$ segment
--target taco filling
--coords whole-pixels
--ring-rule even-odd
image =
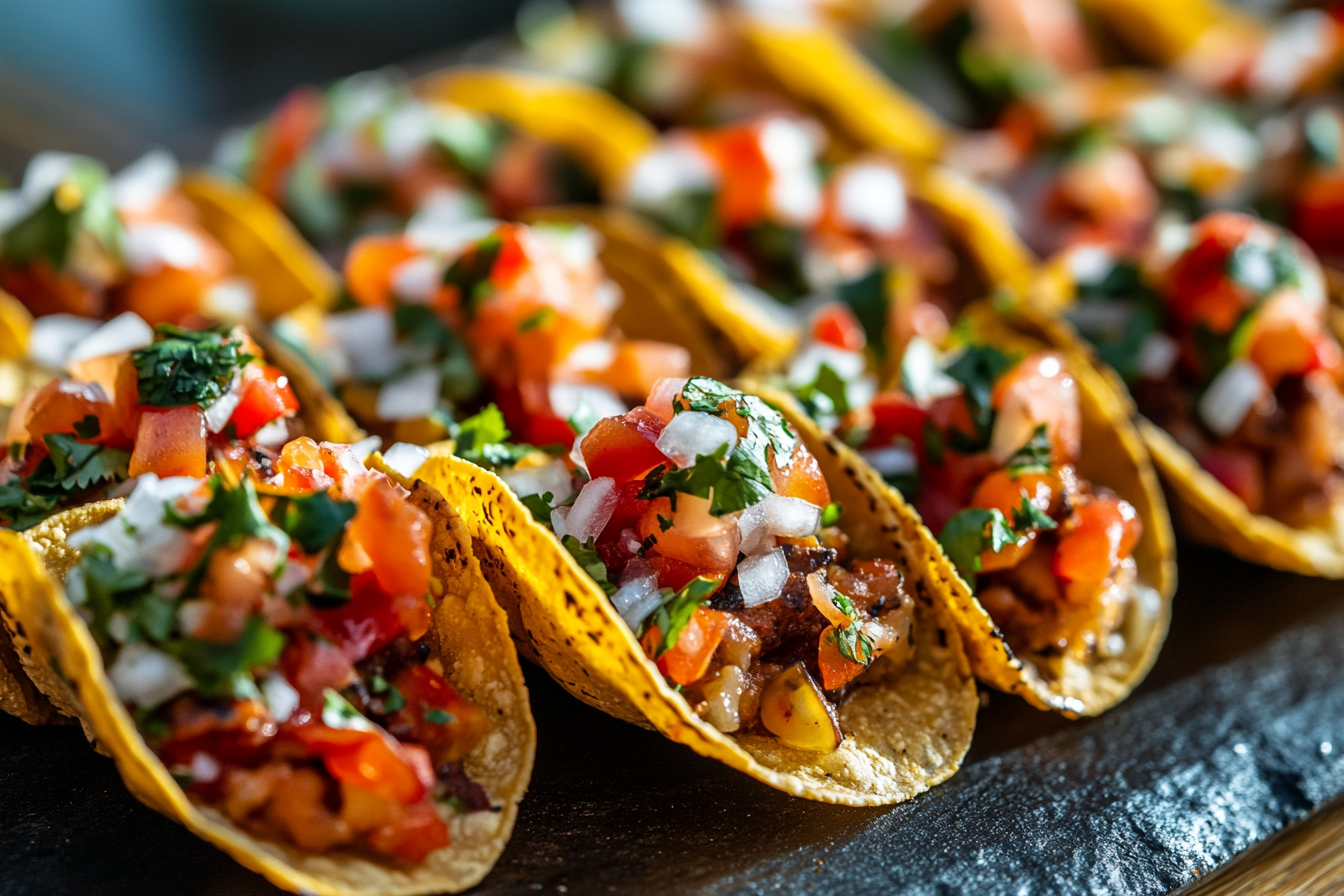
[[[461,760],[491,729],[486,713],[457,694],[427,641],[434,599],[430,565],[431,519],[386,475],[364,469],[348,446],[302,440],[284,448],[282,470],[264,480],[144,476],[115,517],[69,537],[82,554],[64,586],[97,642],[117,695],[133,714],[140,733],[194,802],[211,807],[258,837],[291,843],[307,853],[352,850],[414,865],[448,844],[450,815],[492,810],[491,797],[462,771]]]
[[[1189,227],[1161,230],[1150,252],[1138,258],[1113,260],[1100,278],[1079,285],[1079,300],[1071,321],[1127,383],[1141,413],[1166,432],[1251,510],[1297,528],[1334,525],[1344,470],[1344,366],[1339,345],[1327,327],[1323,275],[1312,253],[1299,241],[1275,226],[1242,214],[1219,211]]]
[[[227,137],[217,148],[215,161],[282,208],[317,245],[339,252],[342,244],[364,233],[394,231],[406,226],[457,224],[487,216],[510,217],[524,209],[542,205],[597,201],[597,183],[579,162],[559,147],[517,131],[496,118],[445,105],[418,101],[407,86],[381,72],[367,72],[337,83],[324,92],[307,86],[291,93],[267,120]]]
[[[233,260],[219,242],[201,226],[196,208],[179,188],[179,170],[171,155],[155,150],[112,177],[95,159],[61,153],[42,153],[33,158],[18,189],[0,194],[0,288],[18,298],[35,316],[62,315],[43,324],[48,332],[34,337],[40,363],[43,344],[77,341],[97,327],[97,320],[129,311],[149,322],[198,327],[217,320],[245,318],[255,309],[256,284],[236,273]]]
[[[279,455],[278,450],[298,429],[299,403],[284,373],[266,362],[265,355],[241,326],[189,331],[162,323],[156,330],[128,312],[103,325],[71,349],[63,361],[70,375],[25,393],[9,415],[6,438],[9,449],[0,466],[0,526],[27,530],[64,507],[106,496],[126,480],[145,475],[202,477],[221,464],[238,472],[251,467],[268,475]]]
[[[498,406],[508,427],[529,445],[569,447],[596,419],[625,412],[661,378],[687,375],[690,361],[686,350],[664,342],[624,339],[611,320],[622,293],[598,264],[596,234],[581,225],[524,225],[487,221],[456,229],[449,240],[428,240],[415,233],[365,237],[353,244],[344,269],[351,302],[306,331],[284,320],[278,333],[295,336],[328,370],[344,403],[369,430],[420,445],[462,433],[460,423],[490,402]]]
[[[835,711],[850,683],[883,654],[896,669],[911,653],[915,608],[896,564],[886,559],[852,560],[847,537],[834,525],[843,509],[830,501],[828,486],[814,458],[776,409],[708,378],[660,380],[643,406],[597,421],[566,460],[534,453],[494,464],[523,502],[607,593],[616,609],[660,671],[699,715],[722,732],[772,735],[786,745],[813,751],[833,751],[844,738]]]

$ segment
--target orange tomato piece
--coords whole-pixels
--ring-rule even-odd
[[[126,309],[139,315],[152,325],[163,323],[180,324],[200,312],[206,290],[210,285],[210,279],[199,272],[165,266],[154,273],[135,275],[126,286],[122,301]]]
[[[818,666],[821,673],[823,689],[834,690],[842,686],[865,671],[867,667],[844,656],[837,644],[838,629],[832,624],[826,628],[820,636],[818,650]]]
[[[280,203],[289,168],[319,132],[325,119],[325,101],[322,92],[312,87],[305,86],[294,90],[284,98],[265,128],[250,181],[258,191],[273,202]]]
[[[781,496],[800,498],[824,509],[830,502],[830,492],[824,476],[814,455],[799,441],[795,446],[789,466],[782,470],[778,468],[772,454],[771,465],[771,473],[776,492]]]
[[[325,458],[319,444],[307,437],[299,437],[285,444],[276,463],[276,469],[282,484],[285,489],[297,492],[307,492],[325,490],[335,484],[335,479],[325,470]]]
[[[760,144],[760,128],[755,125],[725,127],[699,133],[696,137],[701,149],[712,159],[723,176],[720,181],[716,204],[716,211],[723,230],[732,231],[764,219],[768,215],[773,174]]]
[[[0,265],[0,287],[18,299],[37,317],[57,313],[68,313],[83,317],[101,317],[106,309],[106,298],[103,292],[81,282],[77,278],[57,272],[46,259],[38,259],[30,263],[16,266]]]
[[[141,415],[134,448],[129,466],[129,475],[133,477],[152,472],[161,477],[182,476],[201,478],[207,473],[206,426],[204,416],[197,405],[187,405],[170,408],[145,408]]]
[[[417,803],[428,790],[413,760],[402,745],[384,731],[347,728],[335,729],[320,723],[292,726],[291,732],[297,740],[322,759],[329,773],[337,780],[366,790],[382,798],[405,804]]]
[[[432,800],[426,799],[403,808],[395,821],[376,829],[370,833],[368,838],[370,846],[379,852],[394,856],[413,865],[424,862],[432,852],[450,845],[450,835],[447,825],[439,815]]]
[[[410,596],[422,603],[429,587],[429,547],[431,524],[424,512],[410,504],[395,484],[381,476],[373,482],[360,498],[357,512],[348,525],[346,539],[356,544],[368,558],[379,586],[390,596]],[[423,630],[410,636],[414,639],[423,634]]]
[[[354,299],[363,306],[385,308],[391,305],[393,272],[401,264],[419,255],[419,250],[402,235],[369,235],[356,240],[349,250],[344,268],[344,274],[347,288]]]
[[[618,417],[600,419],[585,436],[580,447],[591,478],[611,477],[619,484],[642,478],[658,465],[672,466],[670,460],[654,446],[664,427],[662,420],[642,407]]]
[[[53,380],[39,389],[26,404],[28,409],[23,417],[25,430],[29,441],[41,442],[43,435],[60,433],[75,434],[74,425],[90,415],[96,417],[102,426],[103,419],[111,417],[112,408],[101,389],[95,385],[63,380]]]
[[[689,353],[682,347],[662,342],[647,340],[629,340],[618,344],[612,362],[602,376],[603,381],[621,396],[631,400],[639,400],[648,394],[658,380],[666,378],[682,378],[688,376],[690,365]]]
[[[1064,582],[1066,599],[1072,602],[1084,602],[1092,597],[1122,560],[1129,556],[1142,533],[1142,524],[1133,506],[1117,496],[1087,496],[1080,500],[1057,545],[1053,565],[1054,574]]]
[[[711,658],[725,634],[728,621],[727,614],[703,606],[697,608],[673,647],[655,660],[659,670],[670,680],[679,685],[690,685],[704,676]],[[651,626],[643,638],[643,646],[648,656],[653,657],[662,639],[662,634],[657,626]]]
[[[395,677],[392,683],[405,700],[405,705],[389,717],[389,723],[395,731],[404,727],[411,732],[410,738],[428,750],[434,767],[461,760],[488,732],[489,724],[484,712],[477,706],[464,699],[450,683],[427,666],[419,665],[405,670]]]
[[[1313,171],[1306,176],[1298,188],[1293,213],[1293,229],[1313,250],[1326,255],[1344,255],[1344,229],[1339,225],[1344,219],[1344,169],[1332,169],[1323,171]]]

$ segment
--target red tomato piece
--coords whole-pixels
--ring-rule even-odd
[[[404,631],[406,626],[386,592],[380,587],[374,571],[368,570],[354,575],[350,583],[352,596],[347,603],[334,609],[317,611],[315,615],[324,633],[335,642],[352,662],[357,662],[376,652]]]
[[[641,478],[658,465],[673,466],[668,458],[654,446],[665,425],[656,415],[641,407],[619,417],[601,419],[582,440],[581,448],[589,473],[593,478],[612,477],[618,484]]]
[[[913,399],[901,392],[885,392],[876,396],[870,404],[870,409],[873,415],[873,423],[864,444],[865,448],[885,447],[902,437],[910,441],[920,457],[924,458],[924,427],[930,416]]]
[[[100,388],[94,385],[63,380],[52,380],[35,393],[31,399],[26,401],[27,411],[23,416],[25,429],[29,440],[39,444],[45,434],[75,434],[74,426],[90,414],[98,419],[101,427],[103,421],[112,417],[113,408]]]
[[[428,788],[417,765],[404,746],[382,730],[336,729],[317,722],[307,724],[288,727],[291,736],[321,758],[329,773],[337,780],[364,789],[382,798],[405,804],[420,802]]]
[[[1203,324],[1216,333],[1230,333],[1244,311],[1256,299],[1250,292],[1227,276],[1227,263],[1232,251],[1254,231],[1266,226],[1255,218],[1235,212],[1219,211],[1205,216],[1194,225],[1191,236],[1191,246],[1172,266],[1162,286],[1162,292],[1169,306],[1180,320],[1187,325]]]
[[[422,601],[429,588],[429,545],[431,525],[425,513],[409,503],[395,484],[383,477],[375,480],[360,498],[357,511],[348,526],[345,538],[359,547],[368,558],[379,585],[388,596],[410,596]],[[417,639],[424,631],[411,635]]]
[[[1313,250],[1324,255],[1336,256],[1344,254],[1344,199],[1344,170],[1333,169],[1325,171],[1315,171],[1306,176],[1298,189],[1293,212],[1293,229]]]
[[[347,287],[353,298],[362,305],[370,307],[390,307],[393,292],[392,279],[394,270],[403,263],[419,255],[421,251],[401,235],[370,235],[359,239],[351,246],[345,263],[344,274]]]
[[[716,203],[716,210],[721,226],[729,232],[765,219],[770,207],[770,190],[774,175],[761,147],[759,126],[745,125],[700,132],[696,136],[701,149],[714,160],[718,169],[726,175],[721,178]]]
[[[1054,473],[1024,473],[1014,478],[1004,470],[998,470],[983,479],[976,489],[971,501],[972,506],[999,510],[1012,525],[1015,511],[1020,510],[1024,497],[1040,510],[1048,514],[1057,508],[1062,483]],[[1034,549],[1037,533],[1033,531],[1026,534],[1015,544],[1007,545],[998,552],[988,550],[981,553],[981,570],[987,572],[1013,568]]]
[[[276,463],[277,474],[284,489],[296,492],[310,492],[324,490],[335,484],[335,479],[325,470],[325,460],[322,450],[316,442],[307,437],[299,437],[285,444]]]
[[[1055,575],[1065,583],[1065,597],[1072,602],[1082,602],[1091,598],[1122,560],[1129,556],[1142,533],[1142,524],[1133,506],[1118,496],[1087,496],[1076,505],[1074,516],[1057,545],[1053,565]]]
[[[289,168],[318,133],[325,118],[326,103],[321,90],[305,86],[294,90],[284,98],[266,126],[250,181],[258,191],[273,202],[280,203]]]
[[[489,723],[481,709],[463,698],[449,682],[425,665],[418,665],[405,670],[396,676],[392,683],[405,700],[405,706],[389,717],[389,724],[393,730],[400,730],[403,726],[411,732],[410,738],[428,750],[434,767],[461,760],[488,733]]]
[[[182,476],[201,478],[207,474],[207,434],[204,416],[199,407],[194,404],[170,408],[145,408],[141,414],[136,440],[129,466],[129,475],[133,477],[152,472],[161,477]]]
[[[279,661],[279,666],[285,677],[300,695],[300,705],[311,713],[321,713],[324,689],[340,690],[350,683],[354,674],[353,660],[363,659],[369,651],[362,649],[348,650],[349,642],[321,640],[300,635],[290,639]],[[351,631],[359,631],[354,624],[347,626],[337,611],[330,611],[328,619],[319,619],[324,631],[348,638]],[[371,624],[366,627],[372,630],[375,625]],[[369,634],[359,630],[360,635]],[[391,634],[384,643],[391,640]]]
[[[38,259],[30,263],[14,266],[0,263],[0,288],[13,295],[37,317],[57,313],[68,313],[83,317],[102,317],[106,309],[106,300],[102,292],[81,282],[75,277],[57,272],[46,259]]]
[[[812,337],[814,341],[834,346],[848,351],[861,352],[866,347],[866,338],[863,328],[848,305],[836,302],[825,305],[812,318]]]
[[[789,467],[781,470],[777,467],[772,455],[771,472],[776,492],[781,496],[799,498],[818,506],[824,508],[831,502],[829,488],[815,456],[800,441],[796,444]]]
[[[823,689],[834,690],[842,686],[865,671],[867,667],[844,656],[837,645],[836,639],[837,629],[833,624],[825,629],[819,639],[818,656],[818,666],[821,673]]]
[[[424,862],[432,852],[450,845],[450,835],[447,825],[439,815],[432,800],[427,799],[405,807],[396,820],[371,832],[368,837],[370,846],[381,853],[392,855],[413,865]]]
[[[1265,477],[1262,463],[1259,457],[1252,452],[1233,448],[1214,448],[1198,455],[1198,464],[1246,504],[1251,513],[1259,513],[1263,507]]]
[[[292,417],[298,410],[299,404],[287,377],[280,369],[271,365],[249,364],[244,373],[243,391],[238,405],[230,419],[234,425],[239,438],[249,438],[263,426],[283,417]]]
[[[727,614],[701,606],[697,608],[673,647],[655,660],[659,669],[674,684],[689,685],[703,677],[714,652],[723,638],[728,622]],[[652,658],[663,637],[657,626],[652,626],[644,636],[643,645],[647,654]]]

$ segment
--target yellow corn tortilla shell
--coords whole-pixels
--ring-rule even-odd
[[[679,238],[665,236],[634,213],[617,207],[564,206],[530,211],[523,218],[529,223],[580,223],[593,229],[601,236],[600,261],[609,276],[622,288],[624,296],[613,323],[629,338],[662,340],[685,347],[691,354],[692,374],[727,378],[755,359],[789,353],[798,345],[799,333],[796,324],[775,316],[742,295],[721,271],[715,268],[691,244]]]
[[[1226,34],[1226,39],[1238,42],[1262,29],[1254,19],[1217,0],[1080,0],[1079,6],[1096,15],[1123,40],[1127,48],[1153,63],[1167,65],[1176,64],[1201,43]]]
[[[948,141],[948,128],[930,110],[896,86],[835,32],[813,27],[793,27],[741,17],[736,25],[746,51],[793,97],[806,105],[856,145],[875,150],[885,150],[910,161],[931,162],[940,158]]]
[[[562,147],[594,173],[607,194],[620,188],[629,167],[653,145],[658,135],[650,123],[610,95],[588,85],[553,77],[500,68],[458,67],[423,76],[414,87],[424,100],[441,102],[476,112],[495,116],[527,133]]]
[[[338,276],[303,239],[279,210],[259,194],[238,182],[208,172],[195,172],[183,176],[178,188],[195,206],[204,229],[217,239],[233,260],[236,272],[252,281],[256,289],[257,315],[268,321],[308,302],[317,301],[327,308],[335,301],[339,287]]]
[[[68,601],[60,584],[78,556],[65,542],[71,532],[110,518],[124,502],[103,502],[63,513],[25,535],[0,531],[0,597],[7,614],[25,627],[33,650],[23,658],[31,676],[57,704],[77,711],[92,741],[115,760],[128,788],[140,801],[175,820],[283,889],[322,896],[398,896],[459,891],[477,884],[493,866],[509,837],[531,773],[535,748],[535,729],[521,672],[509,635],[507,617],[494,599],[472,552],[464,523],[440,494],[416,481],[410,499],[433,519],[431,588],[438,599],[430,635],[431,655],[443,661],[445,675],[464,696],[487,712],[491,731],[462,762],[470,777],[485,788],[501,811],[458,814],[444,806],[440,811],[449,824],[453,843],[414,867],[349,853],[308,854],[289,844],[261,839],[238,827],[216,809],[191,802],[155,754],[145,744],[106,675],[99,649],[80,616]]]
[[[707,757],[714,758],[784,792],[821,801],[851,805],[882,805],[906,800],[953,775],[968,747],[979,700],[959,636],[923,566],[906,552],[904,523],[872,495],[871,476],[856,468],[842,472],[831,484],[834,495],[851,509],[841,519],[858,557],[887,557],[900,564],[916,602],[915,653],[904,670],[893,670],[883,657],[858,679],[860,684],[839,708],[839,718],[851,733],[834,753],[820,754],[788,748],[769,737],[724,735],[694,714],[684,699],[670,688],[611,605],[609,598],[495,475],[453,457],[434,456],[416,474],[441,491],[462,514],[484,573],[506,611],[521,652],[540,663],[570,694],[618,718],[653,729]]]

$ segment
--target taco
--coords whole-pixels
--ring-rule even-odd
[[[918,528],[922,560],[930,564],[959,625],[976,675],[987,684],[1020,695],[1036,706],[1073,715],[1095,715],[1122,700],[1147,673],[1165,636],[1175,581],[1174,548],[1162,495],[1123,402],[1081,355],[1051,351],[1042,338],[1015,331],[986,304],[967,309],[941,351],[924,336],[911,339],[899,360],[899,374],[887,383],[869,371],[861,327],[841,304],[817,312],[808,344],[780,373],[764,377],[816,425],[858,449],[859,461],[883,480],[886,500],[908,513],[912,506],[927,528]]]
[[[432,456],[416,473],[461,507],[482,567],[506,610],[519,646],[575,696],[619,718],[643,725],[790,794],[835,803],[878,806],[907,799],[954,774],[969,744],[978,701],[960,636],[913,541],[916,518],[878,500],[873,475],[832,455],[839,448],[794,427],[767,403],[706,378],[659,381],[645,406],[596,422],[566,459],[507,445],[495,446],[482,461],[504,479],[448,456]]]
[[[1344,545],[1340,532],[1341,447],[1344,443],[1344,376],[1340,345],[1329,329],[1324,278],[1316,258],[1302,242],[1270,223],[1239,213],[1218,211],[1189,226],[1157,231],[1147,253],[1112,258],[1077,285],[1076,301],[1067,314],[1072,327],[1057,325],[1054,340],[1063,346],[1080,333],[1115,378],[1124,382],[1143,420],[1141,429],[1154,461],[1171,494],[1174,518],[1186,533],[1253,561],[1302,574],[1344,578]]]
[[[424,482],[404,485],[360,464],[349,447],[300,439],[286,446],[273,476],[142,477],[128,497],[67,511],[26,534],[0,532],[0,596],[29,635],[25,662],[52,699],[75,710],[98,746],[112,756],[133,794],[281,887],[316,894],[435,893],[470,888],[488,872],[508,839],[532,767],[535,732],[506,620],[480,573],[460,517]]]

